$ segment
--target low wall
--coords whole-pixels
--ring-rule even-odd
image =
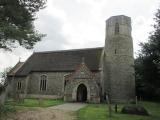
[[[54,95],[38,95],[32,94],[28,94],[24,97],[29,98],[37,98],[50,99],[62,99],[63,97],[62,96]]]

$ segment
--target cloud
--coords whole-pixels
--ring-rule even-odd
[[[50,16],[49,16],[46,14],[41,14],[40,18],[42,19],[38,19],[35,23],[37,29],[42,33],[47,34],[47,36],[42,39],[43,40],[39,42],[35,45],[34,50],[37,51],[44,51],[55,50],[64,49],[64,45],[68,44],[67,43],[67,42],[63,34],[62,33],[62,27],[63,23],[60,22],[57,18]]]
[[[35,45],[34,50],[35,51],[49,51],[54,50],[65,49],[65,47],[64,47],[67,43],[66,39],[62,32],[63,23],[62,19],[65,19],[64,14],[63,12],[59,10],[54,8],[51,1],[48,2],[48,7],[45,9],[39,12],[38,16],[37,14],[38,19],[35,22],[36,29],[37,29],[42,33],[46,34],[47,36],[42,39],[43,40],[39,42]]]
[[[14,48],[13,52],[8,51],[0,50],[0,72],[2,72],[5,68],[10,67],[14,67],[14,66],[19,60],[21,61],[25,61],[32,53],[32,51],[28,50],[24,49],[26,48],[19,47],[15,49]]]

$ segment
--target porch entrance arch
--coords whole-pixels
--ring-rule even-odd
[[[80,84],[77,89],[77,102],[86,102],[87,100],[87,88],[84,84]]]

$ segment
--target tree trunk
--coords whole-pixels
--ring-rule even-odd
[[[4,89],[4,91],[2,91],[1,95],[0,93],[0,104],[3,105],[4,105],[5,102],[7,98],[8,92],[9,94],[9,90],[10,88],[9,87],[11,86],[7,85],[6,85]]]
[[[6,98],[6,91],[3,91],[0,96],[0,105],[4,105]]]
[[[109,117],[112,117],[112,113],[111,102],[109,95],[106,95],[108,106],[109,113]]]

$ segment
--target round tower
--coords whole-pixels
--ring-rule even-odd
[[[135,95],[135,86],[134,67],[133,47],[133,43],[131,35],[131,29],[132,31],[131,24],[131,18],[123,15],[119,15],[121,16],[114,16],[110,18],[106,21],[106,34],[105,41],[103,67],[103,93],[105,94],[109,94],[112,101],[115,102],[125,102],[129,100],[134,99]]]

